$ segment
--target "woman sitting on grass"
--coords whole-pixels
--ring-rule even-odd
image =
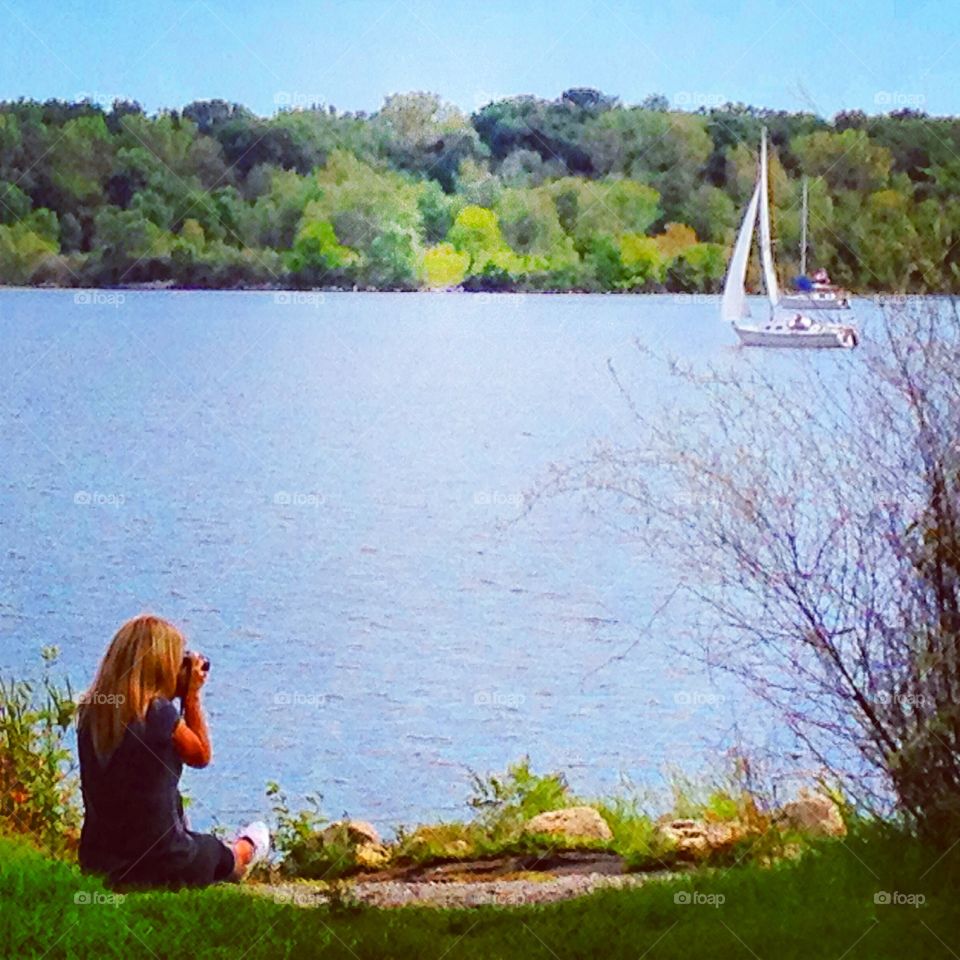
[[[83,870],[104,874],[113,886],[202,886],[229,879],[238,880],[269,851],[269,832],[259,821],[246,827],[230,847],[213,836],[188,831],[178,786],[183,764],[202,769],[211,761],[211,746],[200,697],[209,664],[196,654],[185,652],[184,637],[172,624],[156,616],[143,615],[126,622],[116,633],[102,661],[91,689],[84,695],[79,709],[78,740],[82,790],[85,812],[78,855]],[[180,697],[183,716],[171,700]]]

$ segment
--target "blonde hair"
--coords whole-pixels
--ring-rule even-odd
[[[174,625],[156,615],[144,614],[125,622],[114,636],[101,662],[92,687],[79,699],[78,726],[89,730],[96,755],[101,763],[105,763],[120,743],[129,723],[144,719],[150,704],[157,696],[171,699],[175,696],[178,676],[184,654],[185,642],[182,634]]]

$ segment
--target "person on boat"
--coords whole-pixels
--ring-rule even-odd
[[[232,844],[188,829],[178,785],[184,764],[200,769],[211,762],[211,743],[200,696],[210,664],[198,654],[186,652],[183,634],[169,622],[150,614],[138,616],[122,625],[110,642],[89,692],[81,696],[78,714],[78,746],[84,814],[79,853],[82,870],[105,875],[110,886],[197,887],[240,878],[269,851],[269,832],[261,821],[245,827]],[[179,697],[182,711],[172,701]]]
[[[798,313],[791,319],[789,326],[791,330],[799,331],[808,329],[810,326],[810,320],[802,315],[802,314]]]
[[[813,280],[815,284],[829,286],[831,282],[828,272],[824,268],[820,268],[813,274]]]

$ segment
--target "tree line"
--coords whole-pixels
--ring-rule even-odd
[[[281,111],[268,119],[219,99],[148,115],[137,102],[0,102],[0,283],[101,286],[152,283],[214,288],[277,286],[410,290],[421,288],[715,292],[722,283],[729,248],[753,185],[761,127],[769,129],[775,244],[783,282],[799,273],[802,181],[808,180],[810,264],[828,268],[835,280],[858,292],[960,291],[960,119],[935,118],[910,110],[875,116],[846,111],[829,121],[809,113],[776,112],[735,104],[692,112],[675,111],[658,95],[632,107],[593,89],[577,88],[552,101],[524,95],[492,102],[469,116],[429,92],[393,95],[373,114],[341,112],[330,106]]]

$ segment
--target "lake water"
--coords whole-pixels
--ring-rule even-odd
[[[711,298],[645,297],[125,292],[0,291],[0,670],[35,673],[42,644],[60,645],[63,670],[83,689],[119,622],[147,608],[176,621],[214,664],[206,692],[215,750],[212,767],[185,775],[196,823],[230,823],[265,811],[264,783],[277,779],[293,798],[318,791],[328,813],[360,816],[383,826],[465,814],[469,770],[494,771],[528,753],[537,769],[561,768],[581,793],[613,790],[622,777],[653,784],[667,764],[696,772],[756,709],[733,696],[712,700],[711,680],[673,654],[669,609],[623,660],[610,660],[634,643],[673,585],[654,561],[571,499],[553,499],[517,521],[524,494],[552,463],[571,461],[605,438],[629,438],[632,418],[607,369],[611,360],[641,405],[663,403],[677,384],[641,365],[635,341],[696,361],[747,362]],[[764,353],[773,366],[801,362],[793,355]],[[839,350],[816,355],[824,369],[839,362]]]

